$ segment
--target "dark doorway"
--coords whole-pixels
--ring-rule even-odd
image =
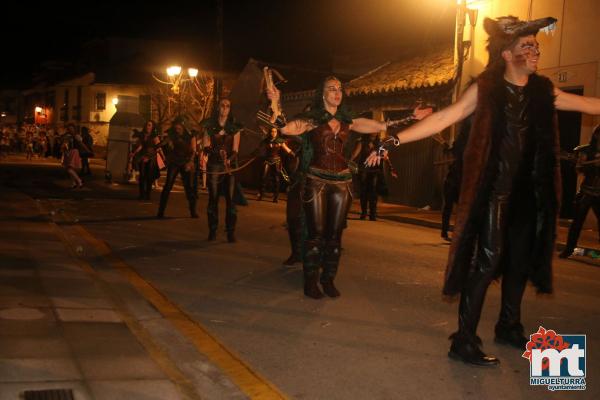
[[[580,144],[581,117],[581,113],[575,112],[558,111],[558,119],[560,135],[560,145],[562,154],[567,154],[572,152],[574,148]],[[562,179],[562,197],[560,214],[560,218],[573,218],[574,212],[574,201],[576,193],[577,183],[577,174],[575,168],[575,162],[568,159],[561,159],[560,163]],[[583,96],[583,86],[578,88],[560,89],[565,92]]]

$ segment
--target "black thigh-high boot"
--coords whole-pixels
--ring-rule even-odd
[[[236,242],[235,234],[235,230],[237,219],[237,211],[236,206],[234,201],[235,181],[235,177],[232,175],[227,175],[224,182],[225,188],[226,212],[226,224],[227,238],[230,243]]]
[[[286,266],[293,266],[294,264],[302,261],[302,219],[301,215],[302,211],[302,202],[301,198],[302,182],[296,181],[289,187],[288,191],[286,207],[286,221],[287,227],[291,250],[291,255],[282,264]]]
[[[217,230],[218,226],[218,214],[219,192],[220,181],[222,178],[222,176],[211,174],[209,173],[214,171],[209,168],[208,172],[209,172],[207,179],[208,191],[207,220],[209,229],[209,233],[208,240],[211,241],[216,239]]]
[[[368,183],[368,177],[369,175],[367,171],[363,170],[359,174],[359,184],[360,202],[361,210],[360,219],[366,219],[368,211],[368,194],[369,190]]]
[[[376,220],[377,212],[377,208],[378,192],[377,194],[378,179],[384,178],[380,176],[378,172],[371,172],[369,179],[369,191],[368,195],[369,209],[369,218],[372,222]]]
[[[139,175],[138,184],[139,191],[138,200],[142,200],[145,198],[146,188],[146,182],[145,177],[146,175],[145,166],[147,163],[140,161],[138,165],[138,169],[140,173]]]
[[[257,200],[261,201],[267,189],[268,182],[270,170],[270,165],[266,159],[263,163],[259,193],[257,199]]]
[[[341,256],[341,238],[344,227],[345,229],[347,215],[351,202],[350,188],[348,183],[337,183],[327,184],[327,214],[326,218],[327,222],[325,232],[327,232],[323,258],[323,273],[320,280],[324,291],[329,297],[337,297],[341,294],[334,285],[335,276],[336,277]]]
[[[441,237],[447,240],[449,239],[448,233],[450,224],[450,220],[454,203],[457,201],[458,191],[454,183],[449,180],[447,177],[444,183],[443,194],[442,224],[441,231]]]
[[[495,341],[502,344],[506,344],[524,350],[528,340],[524,334],[524,329],[521,323],[521,305],[527,281],[527,275],[536,228],[536,220],[535,215],[536,201],[532,190],[529,197],[526,193],[520,193],[518,205],[511,206],[511,218],[506,229],[506,242],[503,265],[502,290],[501,306],[498,321],[495,327]]]
[[[148,172],[146,176],[145,191],[145,199],[150,201],[152,190],[153,184],[155,179],[160,176],[160,171],[158,170],[158,166],[155,159],[150,161],[149,160]]]
[[[167,170],[167,174],[165,184],[161,193],[159,208],[157,215],[158,218],[163,218],[164,214],[167,204],[170,192],[171,191],[177,176],[178,172],[178,166],[174,165],[169,165]]]
[[[276,203],[278,202],[279,193],[280,189],[280,184],[281,166],[281,162],[277,162],[279,163],[273,165],[272,167],[272,171],[273,193],[273,202]]]
[[[308,238],[305,242],[305,252],[303,260],[304,284],[304,294],[309,297],[316,299],[322,298],[323,294],[318,286],[319,276],[319,272],[322,262],[324,247],[323,235],[325,231],[327,222],[326,207],[326,190],[325,183],[308,178],[307,177],[302,197],[304,212],[308,234]]]
[[[193,178],[195,175],[195,171],[187,171],[184,166],[181,170],[181,176],[184,187],[185,194],[187,199],[191,218],[199,218],[196,210],[196,194],[194,191]]]
[[[478,237],[478,244],[474,270],[470,275],[466,284],[461,293],[459,308],[458,332],[454,333],[451,337],[453,339],[449,355],[452,358],[458,359],[467,363],[486,366],[499,364],[499,360],[492,356],[485,355],[480,349],[481,343],[476,333],[487,290],[492,280],[498,275],[504,243],[504,231],[506,216],[508,196],[493,196],[488,205]]]

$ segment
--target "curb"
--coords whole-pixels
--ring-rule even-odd
[[[412,217],[393,215],[387,215],[377,215],[378,219],[383,220],[387,220],[395,222],[403,223],[430,228],[441,230],[441,223],[433,221]],[[596,259],[589,256],[571,256],[567,259],[573,261],[585,264],[600,267],[600,259]],[[584,250],[584,254],[588,254],[592,252],[600,254],[600,249],[596,248],[584,247],[580,246],[578,247]],[[555,248],[557,252],[563,251],[567,243],[557,241],[555,244]],[[359,213],[354,211],[350,211],[350,214],[354,214],[359,215]],[[454,230],[452,224],[450,227],[450,231]]]

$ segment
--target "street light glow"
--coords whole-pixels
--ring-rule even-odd
[[[35,111],[36,113],[40,113],[42,112],[42,108],[38,106],[35,107]]]
[[[195,78],[198,74],[198,69],[194,68],[188,68],[188,74],[191,78]]]
[[[171,77],[178,75],[181,73],[181,67],[179,66],[172,66],[167,68],[167,75]]]
[[[113,105],[115,105],[115,107],[118,103],[119,102],[118,97],[114,97],[112,100]]]

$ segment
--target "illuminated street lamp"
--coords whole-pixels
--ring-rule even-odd
[[[119,102],[118,97],[114,97],[112,100],[113,105],[116,106],[117,106]]]
[[[170,66],[172,67],[168,67],[166,71],[167,71],[167,75],[172,78],[180,74],[181,72],[181,67],[179,66]]]
[[[35,112],[39,114],[42,113],[42,108],[38,106],[35,107]]]
[[[166,72],[169,80],[168,82],[163,81],[155,77],[156,80],[162,83],[169,84],[174,94],[179,94],[182,85],[186,82],[195,80],[198,75],[199,71],[198,69],[193,67],[187,68],[187,79],[184,75],[183,70],[181,66],[174,65],[166,68]]]
[[[153,88],[155,92],[151,97],[152,101],[156,106],[156,117],[160,124],[177,116],[184,116],[194,124],[198,125],[201,120],[205,119],[210,111],[215,88],[214,80],[208,73],[193,66],[170,65],[163,69],[163,73],[162,77],[152,75],[156,82],[162,84]]]

